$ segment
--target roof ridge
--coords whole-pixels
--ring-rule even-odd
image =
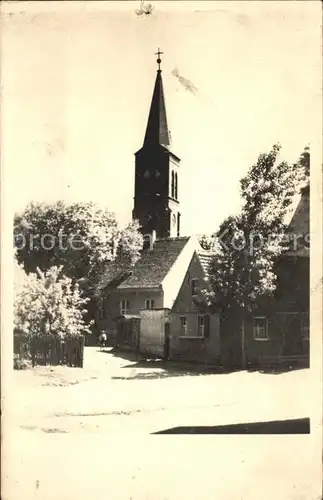
[[[158,238],[154,241],[156,242],[161,241],[168,241],[183,240],[188,239],[191,237],[189,236],[180,236],[178,237],[166,237]]]
[[[121,288],[134,287],[159,286],[182,252],[187,245],[190,238],[188,237],[178,237],[174,238],[167,238],[157,239],[152,249],[150,250],[145,250],[135,265],[133,274],[130,278],[125,280],[119,287]]]

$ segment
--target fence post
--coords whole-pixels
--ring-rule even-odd
[[[85,338],[83,335],[80,339],[79,346],[79,355],[80,353],[79,362],[79,367],[83,368],[84,358],[84,350]]]
[[[35,364],[35,353],[34,340],[32,337],[30,340],[30,349],[31,353],[32,365],[34,368]]]
[[[246,367],[246,361],[245,342],[245,322],[244,318],[242,318],[241,329],[241,343],[242,365],[242,369],[245,369]]]

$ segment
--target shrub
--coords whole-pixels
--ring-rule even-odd
[[[14,369],[18,370],[22,370],[31,368],[32,366],[31,360],[29,359],[21,358],[18,354],[14,354],[14,361],[13,365]]]
[[[71,279],[66,277],[62,273],[62,267],[54,266],[44,272],[39,271],[26,275],[15,292],[14,317],[14,325],[16,330],[23,334],[34,336],[47,334],[56,335],[63,339],[66,336],[74,337],[90,333],[90,324],[86,324],[83,317],[86,312],[85,305],[89,299],[83,298],[77,284],[73,284]]]

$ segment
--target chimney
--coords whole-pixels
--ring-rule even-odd
[[[148,250],[146,249],[152,250],[156,239],[156,231],[154,230],[153,229],[152,233],[148,233],[143,236],[143,250]]]
[[[156,230],[153,230],[151,235],[150,242],[150,250],[152,250],[155,242],[156,240]]]

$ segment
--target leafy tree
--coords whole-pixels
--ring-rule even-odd
[[[131,266],[139,259],[142,247],[143,247],[143,237],[139,230],[139,223],[136,221],[132,221],[124,228],[119,232],[118,237],[118,242],[116,254],[116,260],[122,265],[128,264]]]
[[[283,161],[279,162],[280,145],[274,145],[269,153],[260,155],[256,164],[252,166],[247,175],[240,181],[242,198],[244,202],[240,215],[228,217],[221,225],[215,236],[218,244],[213,258],[210,265],[210,284],[213,292],[205,292],[206,300],[210,306],[222,310],[231,308],[244,309],[250,309],[258,298],[272,296],[275,286],[276,277],[274,271],[274,264],[284,245],[284,218],[287,211],[307,174],[302,157],[296,165],[290,165]]]
[[[14,281],[13,285],[14,297],[14,305],[16,302],[16,297],[20,292],[20,291],[24,285],[25,281],[27,278],[27,276],[22,265],[18,263],[16,253],[16,251],[14,251]]]
[[[215,240],[214,235],[203,234],[199,239],[199,243],[204,250],[206,251],[210,251],[214,250]]]
[[[90,299],[87,305],[87,321],[94,319],[97,306],[96,297],[96,287],[111,262],[117,261],[119,266],[127,267],[133,264],[139,256],[142,245],[142,237],[139,231],[139,224],[135,221],[130,223],[124,229],[119,227],[114,214],[92,203],[75,203],[67,205],[60,201],[54,204],[36,203],[30,203],[22,213],[15,216],[14,223],[14,239],[18,262],[23,264],[26,273],[35,273],[37,269],[44,272],[54,266],[63,268],[64,274],[80,286],[82,293]]]
[[[91,203],[75,203],[67,205],[60,201],[54,204],[36,203],[30,203],[22,214],[16,214],[14,221],[14,236],[18,262],[22,263],[26,272],[35,272],[37,268],[44,271],[54,265],[64,267],[64,273],[75,281],[88,284],[95,281],[97,276],[104,270],[105,266],[117,257],[131,262],[138,258],[140,249],[142,245],[142,238],[138,230],[138,224],[133,222],[123,229],[119,228],[114,214]]]
[[[16,214],[14,221],[14,235],[18,261],[23,264],[26,272],[35,272],[38,267],[43,271],[54,265],[64,267],[65,274],[76,280],[94,274],[97,267],[112,260],[114,256],[116,240],[118,235],[118,227],[114,214],[102,209],[91,203],[75,203],[69,206],[60,201],[54,204],[36,203],[30,203],[22,214]]]

